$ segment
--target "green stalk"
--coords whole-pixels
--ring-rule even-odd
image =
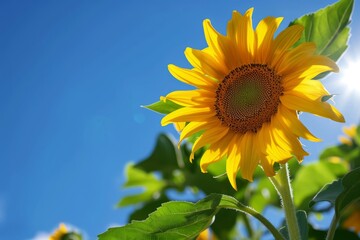
[[[251,239],[253,239],[254,232],[250,222],[247,215],[245,213],[243,216],[242,214],[244,223],[247,233],[248,233],[248,237]]]
[[[336,227],[337,227],[338,219],[336,216],[336,214],[334,214],[334,216],[331,222],[326,238],[326,240],[333,240],[333,239],[335,235]]]
[[[275,177],[271,177],[270,180],[273,184],[277,191],[282,201],[283,208],[285,213],[286,222],[290,240],[300,240],[301,238],[296,215],[296,211],[293,200],[292,190],[290,182],[289,172],[287,164],[284,164],[281,168],[278,173]]]
[[[270,222],[263,216],[255,210],[249,207],[242,204],[236,200],[229,197],[227,197],[227,200],[231,201],[231,202],[236,204],[236,207],[233,206],[233,204],[227,206],[225,205],[221,206],[224,208],[236,210],[250,215],[255,218],[263,224],[272,234],[276,240],[285,240],[285,239],[281,234],[274,226],[271,222]]]

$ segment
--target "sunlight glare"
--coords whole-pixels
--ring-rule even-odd
[[[347,94],[354,94],[359,95],[360,93],[360,60],[358,59],[355,59],[351,60],[347,60],[345,66],[341,69],[340,73],[341,75],[340,79],[340,83],[345,90]]]

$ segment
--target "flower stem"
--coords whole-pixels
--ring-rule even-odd
[[[336,227],[337,227],[338,219],[336,216],[335,214],[331,222],[326,238],[326,240],[333,240],[333,239],[335,235]]]
[[[288,231],[290,240],[300,240],[301,238],[296,215],[296,211],[293,200],[292,190],[290,182],[289,172],[287,164],[284,164],[281,168],[278,173],[275,177],[271,177],[270,180],[273,184],[282,200],[283,209],[284,209],[287,226]]]
[[[255,218],[263,224],[272,234],[276,240],[285,240],[285,239],[281,234],[269,220],[268,220],[254,209],[250,207],[244,205],[235,199],[231,197],[225,195],[222,197],[226,197],[226,200],[223,201],[228,201],[231,203],[228,205],[225,204],[221,207],[224,208],[236,210],[249,215]]]
[[[248,214],[252,216],[261,222],[272,234],[276,240],[285,240],[285,239],[280,233],[272,224],[271,222],[270,222],[264,217],[259,213],[253,209],[245,206],[239,205],[238,206],[238,210],[239,210]]]
[[[248,236],[251,240],[253,238],[254,232],[250,222],[247,215],[245,214],[243,215],[242,215],[245,227],[248,234]]]

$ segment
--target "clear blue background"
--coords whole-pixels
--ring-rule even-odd
[[[254,5],[254,26],[262,18],[268,15],[285,17],[282,28],[295,18],[335,2],[330,0],[274,1],[263,0],[255,1],[200,1],[187,0],[179,1],[124,1],[69,1],[24,1],[0,1],[0,239],[13,240],[30,239],[40,231],[51,231],[61,222],[70,223],[87,232],[89,239],[96,239],[96,235],[106,230],[107,226],[124,224],[131,209],[115,209],[115,205],[124,193],[120,187],[125,180],[123,175],[126,162],[140,160],[148,155],[154,145],[157,134],[163,131],[173,131],[172,127],[162,128],[159,123],[161,116],[139,106],[159,100],[159,96],[176,89],[188,88],[171,77],[167,70],[167,64],[172,63],[185,67],[189,66],[182,52],[188,46],[202,49],[205,45],[202,29],[202,19],[210,18],[214,26],[223,33],[233,10],[244,11]],[[312,154],[304,163],[314,160],[321,149],[337,142],[337,138],[344,124],[335,123],[323,118],[302,114],[301,118],[316,135],[324,139],[322,143],[305,142],[307,150]],[[330,91],[337,94],[334,104],[344,113],[348,124],[359,122],[359,92],[352,92],[343,84],[338,84],[343,74],[334,74],[323,81]],[[349,50],[339,63],[340,67],[345,66],[349,59],[360,58],[359,39],[360,8],[356,4],[352,25],[352,37]]]

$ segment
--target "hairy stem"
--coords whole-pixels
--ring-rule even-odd
[[[226,200],[223,201],[228,201],[231,203],[228,205],[226,204],[222,205],[222,208],[232,209],[235,210],[240,211],[251,216],[255,218],[263,224],[272,234],[276,240],[285,240],[285,239],[281,234],[274,226],[272,223],[254,209],[244,205],[238,201],[234,198],[227,196],[226,195]]]
[[[282,201],[283,208],[285,213],[286,222],[290,240],[300,240],[301,238],[296,215],[296,211],[293,200],[292,190],[290,182],[289,170],[287,164],[284,164],[281,168],[278,173],[275,177],[271,177],[270,180],[273,184],[277,191]]]
[[[245,213],[243,216],[242,214],[244,223],[247,233],[248,233],[248,237],[251,239],[253,238],[254,232],[250,222],[247,215]]]

